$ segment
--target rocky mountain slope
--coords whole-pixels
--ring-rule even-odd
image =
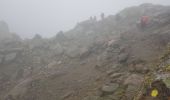
[[[9,31],[7,24],[4,22],[0,22],[0,70],[0,100],[132,100],[138,95],[145,80],[145,76],[151,73],[156,72],[158,76],[157,69],[158,63],[164,63],[159,59],[165,53],[165,49],[170,41],[170,7],[166,6],[147,4],[142,4],[142,5],[124,9],[118,14],[109,16],[100,20],[96,20],[95,18],[91,18],[76,25],[75,28],[67,32],[59,32],[55,37],[47,39],[42,37],[38,34],[32,39],[23,40]],[[145,29],[141,29],[137,24],[142,15],[149,16],[150,23]]]

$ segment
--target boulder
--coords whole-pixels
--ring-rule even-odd
[[[114,45],[114,44],[116,40],[115,39],[111,39],[113,40],[108,41],[107,46],[109,47],[113,45]]]
[[[62,42],[66,40],[68,38],[64,35],[63,31],[61,31],[57,33],[56,38],[56,39],[58,42]]]
[[[99,98],[101,97],[95,96],[88,96],[86,97],[85,97],[81,100],[101,100]]]
[[[42,38],[43,37],[39,34],[35,34],[35,37],[34,35],[33,40],[41,40]]]
[[[114,91],[119,87],[119,84],[115,83],[114,83],[107,85],[103,85],[101,89],[103,95],[111,94],[115,92]]]
[[[121,73],[114,73],[109,76],[112,78],[117,78],[121,76],[123,74]]]
[[[73,93],[74,92],[69,91],[71,92],[69,92],[65,94],[60,98],[63,100],[69,98]]]
[[[118,57],[118,61],[122,63],[126,62],[129,56],[129,54],[125,53],[121,53]]]
[[[15,100],[13,95],[7,95],[5,98],[5,100]]]
[[[170,59],[167,59],[165,62],[165,63],[170,65]]]
[[[4,56],[0,54],[0,64],[3,63]]]
[[[70,46],[70,47],[65,48],[65,52],[66,56],[71,57],[69,58],[73,58],[79,56],[80,56],[80,49],[78,47],[74,46]]]
[[[47,66],[47,68],[52,68],[56,66],[57,64],[58,66],[58,62],[57,61],[54,61],[50,62]]]
[[[23,76],[24,78],[28,77],[32,74],[32,70],[33,71],[31,67],[26,66],[23,70],[24,72],[23,71]]]
[[[134,72],[145,74],[146,73],[150,71],[148,70],[150,70],[148,66],[142,64],[138,64],[136,65],[132,65],[129,67],[129,71]]]
[[[58,61],[57,63],[58,65],[62,64],[62,61]]]
[[[129,84],[133,85],[137,85],[137,86],[141,85],[144,80],[144,77],[141,75],[135,74],[130,75],[125,81],[124,84],[127,85],[131,85]]]
[[[106,71],[107,75],[109,75],[109,76],[113,74],[115,71],[113,70],[110,70]]]
[[[112,100],[121,100],[119,99],[123,100],[121,98],[125,97],[124,96],[124,94],[126,90],[127,86],[125,85],[120,85],[118,89],[117,89],[112,97]],[[125,100],[126,100],[126,99],[125,98]]]
[[[66,53],[66,54],[68,57],[73,58],[79,56],[79,53],[76,52],[76,50],[68,50]]]
[[[137,86],[132,85],[128,85],[128,86],[126,90],[127,92],[131,92],[136,90],[136,92],[138,88],[135,87]]]
[[[148,72],[149,70],[149,68],[145,65],[139,64],[135,66],[136,70],[136,72],[140,72],[144,74]]]
[[[8,33],[9,32],[9,28],[7,23],[3,21],[0,21],[0,33]]]
[[[58,44],[51,46],[50,48],[54,53],[56,55],[61,55],[64,51],[63,47],[58,43]]]
[[[89,49],[84,47],[85,48],[80,48],[80,54],[81,58],[83,58],[89,55],[90,54]]]
[[[125,92],[126,100],[133,100],[134,96],[136,96],[136,94],[138,91],[139,87],[134,85],[128,85],[128,86]]]
[[[15,53],[10,53],[6,55],[5,56],[5,62],[13,61],[16,57],[17,55],[17,53],[13,52]]]

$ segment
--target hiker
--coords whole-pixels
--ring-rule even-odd
[[[115,15],[115,17],[116,21],[120,21],[122,18],[120,14],[119,14]]]
[[[140,20],[140,24],[141,28],[144,28],[148,25],[149,21],[149,17],[147,16],[142,16]]]
[[[101,13],[101,20],[104,20],[105,16],[105,14],[103,13]]]
[[[93,18],[94,23],[95,22],[97,21],[97,17],[95,15]]]

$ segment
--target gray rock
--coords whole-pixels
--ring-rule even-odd
[[[170,59],[166,60],[166,62],[164,63],[170,64]]]
[[[114,73],[109,76],[112,78],[117,78],[121,76],[123,74],[121,73]]]
[[[23,76],[25,78],[29,76],[29,74],[30,76],[32,72],[32,68],[27,66],[26,66],[23,71],[24,71]]]
[[[5,62],[7,62],[11,61],[15,59],[17,55],[17,53],[9,53],[11,54],[7,54],[5,57]]]
[[[78,47],[74,46],[70,47],[65,48],[66,53],[65,51],[66,56],[73,58],[79,56],[80,56],[80,51]]]
[[[74,92],[69,92],[65,94],[64,95],[63,97],[62,95],[62,100],[69,98],[73,93]]]
[[[88,62],[84,60],[81,62],[80,61],[80,65],[84,65]]]
[[[144,74],[148,72],[150,71],[148,70],[150,70],[148,66],[144,65],[146,66],[144,66],[140,65],[142,66],[137,66],[137,70],[136,68],[137,72],[140,72]]]
[[[157,80],[162,79],[169,79],[170,78],[170,74],[169,73],[165,73],[159,74],[155,73],[156,78]]]
[[[119,65],[115,65],[111,67],[110,70],[106,71],[106,74],[110,76],[111,75],[115,73],[119,70],[120,70],[121,66]]]
[[[9,32],[9,28],[7,23],[3,21],[0,21],[0,33],[8,33]]]
[[[114,95],[112,95],[112,100],[121,100],[119,99],[123,100],[121,98],[125,97],[124,96],[124,94],[126,90],[127,86],[121,85],[120,85],[118,89],[114,92]]]
[[[125,53],[123,53],[119,55],[118,58],[119,62],[126,62],[128,58],[129,55]]]
[[[134,85],[128,85],[128,87],[126,91],[128,92],[132,92],[135,91],[135,93],[138,89],[138,87]]]
[[[107,46],[111,46],[115,44],[113,43],[115,43],[116,39],[111,39],[113,40],[108,41]]]
[[[131,85],[129,84],[134,85],[139,85],[137,86],[141,85],[144,80],[143,76],[141,75],[135,74],[130,75],[125,81],[124,84],[127,85]]]
[[[138,91],[139,87],[134,85],[129,85],[127,89],[126,90],[125,94],[126,98],[126,100],[132,100]]]
[[[116,64],[110,68],[114,69],[112,70],[114,70],[119,67],[121,66],[118,64]]]
[[[112,70],[108,70],[107,72],[106,70],[107,75],[111,75],[116,71]]]
[[[85,97],[81,100],[101,100],[99,98],[101,97],[95,96],[88,96],[86,97]]]
[[[63,53],[64,51],[63,47],[59,44],[57,44],[55,45],[50,47],[50,49],[54,51],[54,54],[59,55]]]
[[[56,66],[57,64],[58,66],[58,62],[57,61],[53,61],[49,63],[46,68],[52,68]]]
[[[130,66],[129,69],[130,72],[135,72],[144,74],[148,72],[150,70],[148,66],[142,64],[138,64],[134,66]]]
[[[104,95],[107,94],[113,93],[119,86],[119,84],[115,83],[114,83],[107,85],[103,85],[101,91],[102,89],[102,91]]]
[[[58,61],[57,63],[58,65],[62,64],[62,61]]]
[[[85,48],[81,48],[80,50],[80,54],[81,58],[88,56],[90,54],[89,49],[84,47]]]
[[[0,55],[0,64],[3,62],[4,56],[2,55]]]
[[[58,42],[62,42],[67,39],[67,38],[63,32],[64,31],[61,31],[57,33],[56,38],[56,39]]]

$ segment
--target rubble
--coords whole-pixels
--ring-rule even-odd
[[[3,87],[2,91],[0,91],[0,100],[4,100],[4,98],[13,98],[12,94],[17,94],[13,96],[19,100],[34,100],[32,99],[41,100],[60,100],[61,98],[65,100],[105,100],[132,100],[136,95],[145,79],[144,78],[145,74],[152,73],[150,69],[156,73],[159,78],[164,77],[166,85],[169,87],[169,74],[159,74],[162,72],[168,71],[168,68],[163,71],[163,66],[159,66],[161,70],[158,74],[155,69],[156,63],[153,61],[157,61],[159,55],[163,54],[165,47],[169,42],[169,28],[170,24],[169,20],[168,7],[154,5],[150,4],[146,4],[128,8],[123,10],[115,16],[106,17],[102,15],[102,20],[98,21],[95,17],[80,23],[73,29],[67,32],[59,32],[55,37],[46,39],[37,34],[33,39],[23,40],[9,31],[8,27],[4,22],[0,22],[0,81],[0,88]],[[153,17],[153,23],[145,30],[140,30],[136,25],[136,23],[143,14]],[[169,52],[162,62],[162,65],[168,65],[170,62],[168,58],[169,56]],[[101,96],[96,96],[96,93],[100,87]],[[74,91],[74,93],[67,91]]]

